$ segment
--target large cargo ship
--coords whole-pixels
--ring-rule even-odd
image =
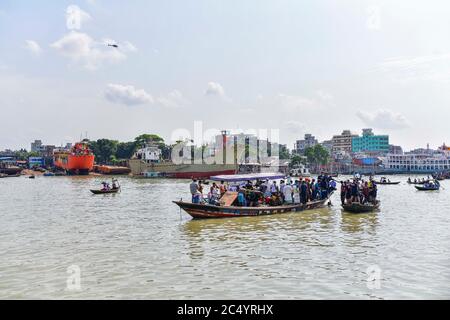
[[[54,150],[54,166],[65,171],[70,174],[79,175],[87,175],[93,168],[95,156],[89,148],[87,144],[82,142],[78,142],[69,150]]]
[[[208,179],[212,176],[221,175],[232,175],[237,173],[239,167],[237,162],[229,164],[205,164],[207,163],[199,164],[191,163],[181,164],[177,164],[171,161],[167,161],[161,160],[161,151],[157,146],[151,145],[146,145],[146,146],[138,150],[133,158],[129,160],[129,165],[132,175],[144,177],[161,177],[185,179],[189,179],[193,178],[198,179]]]

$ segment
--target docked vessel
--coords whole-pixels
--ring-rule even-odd
[[[132,159],[128,162],[131,172],[134,176],[147,177],[153,177],[157,176],[161,177],[185,179],[189,179],[193,178],[198,179],[208,179],[212,176],[219,175],[229,175],[236,174],[238,170],[238,165],[236,162],[231,164],[208,164],[204,163],[198,164],[193,163],[177,164],[171,161],[165,161],[161,159],[161,151],[157,146],[149,144],[145,146],[137,151]]]
[[[66,171],[67,173],[75,175],[87,175],[93,169],[95,156],[89,148],[87,144],[83,142],[79,142],[74,145],[70,150],[54,150],[54,165],[58,168]]]

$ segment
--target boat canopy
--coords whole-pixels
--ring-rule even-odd
[[[212,176],[209,180],[215,181],[236,182],[244,181],[263,180],[273,180],[282,179],[286,177],[286,175],[281,173],[253,173],[255,174],[251,174],[229,175],[224,175]]]

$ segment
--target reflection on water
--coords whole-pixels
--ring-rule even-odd
[[[379,222],[378,220],[378,216],[377,212],[370,213],[364,214],[354,214],[348,213],[342,210],[341,219],[341,230],[346,233],[350,233],[365,232],[375,234],[376,228]]]
[[[379,186],[379,194],[382,202],[380,212],[357,215],[344,213],[340,207],[339,195],[333,195],[333,207],[307,212],[268,216],[193,221],[171,201],[189,198],[188,182],[177,180],[119,178],[122,188],[121,194],[93,196],[88,190],[98,188],[104,177],[37,177],[37,179],[0,179],[1,222],[0,227],[0,298],[72,298],[201,299],[234,299],[357,298],[361,299],[450,298],[450,216],[448,206],[450,181],[443,181],[444,190],[434,193],[421,193],[404,183],[398,186]],[[66,291],[67,268],[73,265],[81,267],[82,290],[77,292]],[[367,267],[378,266],[382,272],[381,289],[372,291],[367,285]],[[407,177],[395,177],[390,179],[406,181]]]

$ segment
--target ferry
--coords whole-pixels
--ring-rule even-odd
[[[70,150],[54,150],[54,166],[65,171],[70,174],[77,175],[87,175],[93,169],[95,157],[93,153],[89,148],[87,144],[88,143],[80,142],[74,145]]]
[[[293,213],[323,208],[327,206],[330,202],[330,198],[333,193],[332,191],[325,199],[316,200],[305,203],[293,203],[275,206],[263,205],[262,204],[255,207],[244,207],[236,205],[237,193],[228,191],[221,197],[219,205],[204,203],[196,203],[188,202],[181,200],[172,202],[175,204],[195,219],[206,219],[229,218],[254,216],[271,215],[289,213]],[[284,174],[270,173],[258,173],[256,174],[248,174],[210,177],[212,181],[218,181],[230,183],[237,183],[249,181],[268,180],[277,180],[286,178]]]

